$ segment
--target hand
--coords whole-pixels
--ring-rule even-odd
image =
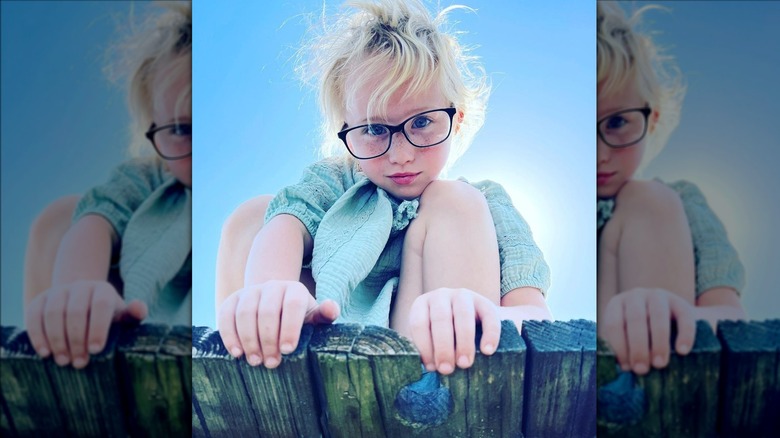
[[[684,355],[691,351],[696,335],[695,307],[679,296],[663,289],[637,288],[617,294],[609,302],[605,310],[603,320],[598,321],[599,336],[606,340],[612,348],[622,369],[626,371],[630,370],[639,375],[649,373],[652,356],[652,367],[662,368],[668,365],[670,350],[670,328],[672,319],[676,319],[678,332],[675,347],[678,354]]]
[[[473,364],[475,352],[476,321],[481,321],[483,334],[481,339],[480,350],[483,354],[490,355],[494,353],[500,339],[501,327],[497,306],[485,297],[467,289],[458,289],[440,288],[417,297],[411,307],[409,314],[409,327],[412,339],[420,353],[422,361],[428,371],[438,370],[441,374],[450,374],[454,371],[456,362],[459,368],[468,368]]]
[[[245,354],[249,364],[253,366],[263,364],[268,368],[276,368],[281,362],[280,353],[288,354],[294,351],[298,345],[301,329],[304,323],[321,324],[329,324],[339,317],[339,306],[330,299],[319,305],[305,286],[298,281],[268,281],[238,290],[225,299],[219,309],[218,328],[223,342],[228,351],[237,358]]]
[[[137,300],[126,303],[113,286],[105,281],[79,281],[71,283],[55,286],[35,298],[27,307],[25,317],[27,332],[34,349],[43,358],[53,355],[56,363],[62,367],[71,363],[76,368],[84,368],[89,360],[89,354],[96,354],[103,350],[111,323],[122,321],[138,321],[144,319],[148,312],[146,304]]]

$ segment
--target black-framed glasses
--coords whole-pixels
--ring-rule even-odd
[[[375,158],[383,155],[390,149],[393,135],[398,132],[402,132],[409,143],[418,148],[424,148],[437,145],[445,141],[450,136],[452,129],[452,120],[458,109],[451,107],[426,111],[412,116],[396,126],[384,124],[367,124],[345,129],[339,132],[338,136],[343,142],[352,156],[362,160]]]
[[[648,118],[652,111],[650,107],[642,107],[622,110],[608,115],[597,121],[597,129],[598,135],[604,143],[613,148],[619,148],[631,146],[641,141],[645,136],[647,132],[648,122]]]
[[[164,159],[169,160],[176,160],[185,158],[191,156],[192,152],[192,123],[175,123],[157,127],[153,122],[145,135],[153,145],[158,154]]]

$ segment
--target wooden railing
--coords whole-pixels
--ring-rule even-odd
[[[0,350],[2,389],[0,393],[0,429],[3,437],[51,436],[102,437],[150,436],[191,437],[191,326],[170,327],[159,325],[141,325],[132,327],[115,326],[110,332],[107,345],[103,352],[92,357],[87,367],[81,370],[57,366],[52,359],[42,360],[35,354],[26,333],[11,327],[2,327]]]
[[[598,436],[642,437],[780,437],[780,319],[756,322],[721,322],[715,335],[707,323],[699,321],[693,350],[685,357],[672,353],[668,367],[660,370],[653,370],[644,377],[618,371],[613,353],[600,341],[598,349]]]
[[[567,322],[526,322],[520,336],[512,322],[503,321],[501,339],[496,353],[490,356],[477,355],[474,365],[466,370],[457,370],[449,376],[422,372],[420,357],[411,343],[391,330],[372,326],[344,325],[305,327],[297,350],[286,357],[277,369],[250,366],[243,360],[237,360],[228,354],[215,331],[201,326],[193,329],[193,436],[261,436],[398,437],[411,436],[442,437],[595,436],[596,345],[595,322],[578,320]]]

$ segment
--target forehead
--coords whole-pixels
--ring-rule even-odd
[[[164,64],[153,74],[150,87],[153,109],[156,117],[169,118],[176,116],[189,116],[191,111],[190,105],[191,79],[191,69],[189,64],[186,59],[179,59]]]
[[[387,78],[378,75],[367,80],[362,84],[348,80],[345,92],[345,108],[347,121],[357,122],[371,118],[378,118],[390,121],[399,121],[417,112],[450,105],[438,81],[432,81],[428,86],[416,88],[410,79],[395,87],[387,87]],[[350,78],[355,77],[354,73]]]
[[[600,82],[598,85],[597,111],[599,117],[623,109],[641,107],[647,104],[647,99],[640,93],[635,81],[627,81],[623,86],[618,89],[604,91]]]

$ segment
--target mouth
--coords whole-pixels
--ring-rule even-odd
[[[408,185],[414,182],[421,172],[415,173],[398,173],[387,176],[395,183],[399,185]]]
[[[610,180],[616,173],[617,172],[598,172],[597,175],[597,185],[603,185],[607,184]]]

